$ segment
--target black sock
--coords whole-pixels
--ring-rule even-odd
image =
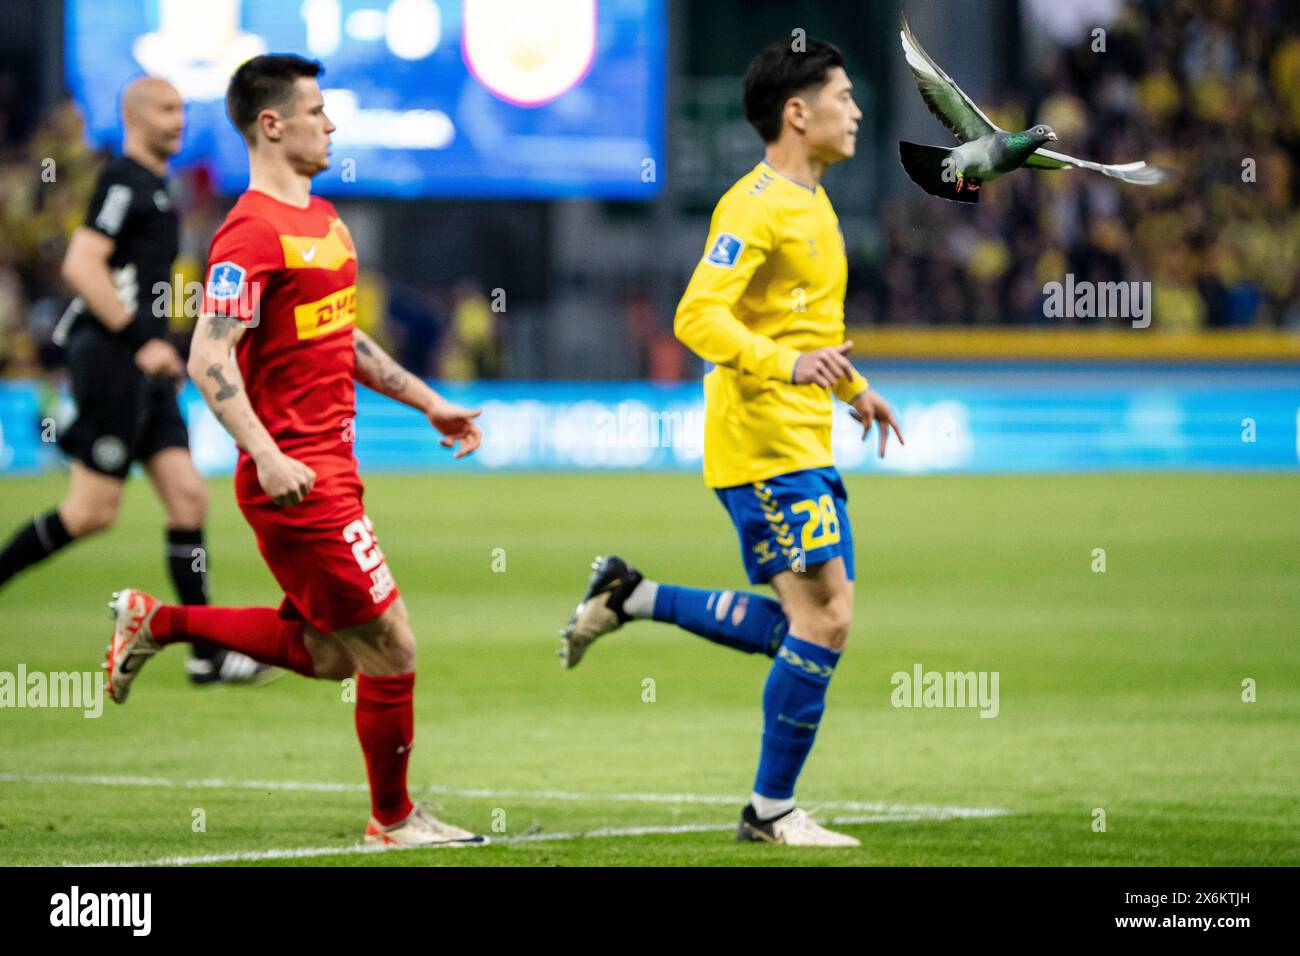
[[[0,554],[0,587],[20,572],[52,555],[72,541],[56,509],[36,517],[19,530],[11,539]]]
[[[166,535],[166,551],[168,568],[179,603],[183,605],[208,605],[206,565],[207,558],[202,529],[184,529],[168,528]],[[192,643],[192,656],[207,660],[213,659],[219,652],[219,648],[205,642]]]

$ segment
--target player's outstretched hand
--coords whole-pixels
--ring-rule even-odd
[[[874,421],[879,429],[879,456],[883,458],[885,454],[889,429],[892,428],[900,444],[906,444],[892,409],[882,396],[869,388],[853,400],[850,415],[863,425],[863,441],[867,439]]]
[[[853,346],[852,341],[847,341],[838,346],[818,348],[801,354],[797,360],[794,371],[794,384],[813,384],[829,389],[840,379],[853,380],[853,366],[846,356]]]
[[[183,364],[177,351],[170,343],[162,339],[156,338],[149,340],[136,351],[134,358],[137,365],[150,378],[180,378],[183,368]]]
[[[256,461],[259,484],[277,506],[294,505],[306,498],[315,482],[316,474],[308,465],[277,451]]]
[[[441,400],[428,415],[430,423],[445,436],[440,440],[441,447],[454,448],[457,442],[461,442],[461,448],[455,452],[454,458],[458,459],[469,455],[482,444],[482,432],[474,421],[481,413],[481,409],[468,409],[458,405]]]

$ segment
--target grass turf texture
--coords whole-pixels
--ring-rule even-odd
[[[274,861],[320,865],[844,864],[1297,865],[1300,780],[1300,587],[1300,519],[1293,476],[1127,474],[1054,477],[850,477],[847,482],[859,553],[854,628],[800,792],[801,802],[852,801],[1006,808],[1006,817],[885,822],[840,827],[863,840],[861,849],[821,851],[734,844],[729,830]],[[733,652],[665,625],[637,622],[599,644],[573,673],[560,670],[556,634],[581,594],[593,553],[621,553],[652,577],[690,585],[745,587],[733,531],[711,493],[692,475],[480,476],[381,476],[368,480],[367,507],[412,615],[420,650],[411,785],[535,793],[541,791],[735,794],[735,803],[658,803],[520,795],[432,796],[440,816],[487,833],[503,818],[507,835],[682,824],[734,824],[754,772],[767,659]],[[260,689],[189,687],[178,647],[151,661],[124,708],[107,702],[100,720],[59,709],[0,710],[0,773],[365,783],[351,712],[337,685],[289,676]],[[368,812],[365,793],[22,782],[0,781],[0,864],[117,861],[357,844]],[[1,594],[0,671],[96,669],[110,628],[103,602],[124,584],[172,597],[162,562],[162,514],[146,482],[131,481],[119,525],[16,580]],[[213,601],[230,605],[276,604],[280,597],[224,480],[213,481],[208,537]],[[920,662],[927,671],[1000,671],[1000,716],[982,720],[975,710],[893,708],[890,675]],[[0,480],[0,535],[59,499],[62,478]],[[1258,703],[1241,701],[1246,677],[1258,681]],[[1106,549],[1106,573],[1092,572],[1093,548]],[[1106,833],[1093,832],[1093,808],[1106,810]],[[206,832],[193,832],[194,810],[203,809]],[[642,701],[645,679],[654,679],[654,702]],[[496,548],[504,550],[505,572],[492,570]]]

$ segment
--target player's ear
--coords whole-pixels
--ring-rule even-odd
[[[257,124],[263,135],[269,142],[279,142],[283,132],[280,116],[276,110],[268,108],[259,112],[257,119]]]
[[[796,131],[802,133],[806,131],[809,105],[802,97],[793,96],[786,100],[784,108],[784,117]]]

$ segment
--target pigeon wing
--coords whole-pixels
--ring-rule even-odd
[[[1076,158],[1065,154],[1043,149],[1039,149],[1031,155],[1024,165],[1031,168],[1048,170],[1078,167],[1101,173],[1105,176],[1133,184],[1150,186],[1160,184],[1172,178],[1172,171],[1159,166],[1151,166],[1142,161],[1125,164],[1109,165]]]
[[[907,62],[913,73],[919,92],[933,114],[963,143],[974,140],[993,132],[1002,131],[975,104],[935,62],[924,50],[916,39],[908,23],[904,17],[900,35]]]

